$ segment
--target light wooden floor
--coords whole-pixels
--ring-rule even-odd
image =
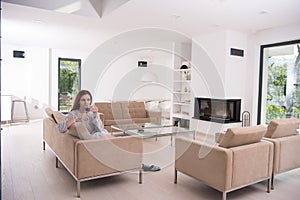
[[[25,124],[9,126],[3,126],[2,137],[2,191],[4,200],[61,200],[76,199],[76,183],[69,173],[63,167],[55,168],[55,158],[52,152],[46,147],[45,151],[42,150],[42,121],[36,121]],[[154,172],[144,173],[143,180],[143,184],[138,184],[138,175],[133,173],[84,182],[81,185],[81,199],[86,200],[98,199],[105,200],[123,200],[125,199],[136,200],[210,200],[221,199],[221,193],[209,187],[198,181],[180,173],[178,175],[178,185],[173,183],[173,172],[172,151],[173,147],[170,146],[170,137],[163,139],[159,138],[157,142],[153,139],[145,141],[145,146],[148,150],[145,160],[146,163],[160,165],[163,169],[158,172]],[[228,200],[255,200],[259,199],[282,200],[294,200],[299,199],[300,193],[300,168],[277,176],[275,184],[276,189],[266,194],[266,181],[229,193]]]

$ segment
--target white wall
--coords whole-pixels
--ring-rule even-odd
[[[87,56],[88,52],[83,52],[71,50],[56,49],[52,49],[44,47],[28,46],[23,46],[14,44],[10,44],[3,42],[2,45],[2,59],[1,83],[2,95],[12,95],[12,99],[26,99],[30,119],[35,119],[45,117],[44,108],[50,106],[57,109],[58,101],[57,93],[58,83],[58,57],[67,58],[76,58],[84,60]],[[23,103],[18,103],[15,105],[14,118],[18,119],[25,118],[25,113]],[[13,50],[25,51],[25,58],[13,58]]]
[[[248,36],[247,34],[235,31],[227,31],[226,38],[226,46],[225,51],[226,55],[225,70],[225,88],[226,88],[225,92],[227,97],[229,98],[233,97],[234,98],[240,98],[243,100],[242,105],[242,111],[244,111],[243,106],[246,100],[245,97],[246,90],[245,89],[246,84],[245,80],[247,68],[246,63],[247,63],[248,55],[247,42]],[[230,49],[233,48],[244,50],[244,57],[230,55]]]
[[[209,33],[193,38],[194,42],[194,46],[198,46],[198,49],[194,48],[192,56],[192,60],[199,72],[195,72],[198,77],[194,77],[201,82],[207,82],[208,85],[201,87],[203,91],[196,91],[196,96],[206,96],[216,98],[241,98],[243,97],[245,81],[244,81],[246,65],[246,55],[243,57],[234,56],[230,55],[230,48],[236,48],[245,50],[247,53],[247,35],[243,33],[229,30],[224,30],[217,32]],[[217,89],[221,91],[216,92],[213,87],[208,84],[215,81],[219,81],[220,87]],[[204,52],[200,54],[200,48],[202,48]],[[201,54],[199,62],[197,60]],[[199,85],[197,82],[195,88]],[[200,79],[206,79],[201,81]]]
[[[224,83],[225,75],[224,77],[225,72],[226,56],[226,31],[219,31],[217,32],[212,32],[204,34],[201,35],[193,38],[194,46],[196,45],[203,49],[206,58],[202,57],[200,58],[204,60],[209,59],[210,61],[209,63],[205,63],[209,61],[207,61],[202,64],[201,60],[200,62],[200,66],[197,66],[201,72],[201,68],[207,67],[202,65],[204,65],[210,64],[209,68],[215,68],[220,76],[222,82]],[[192,61],[193,61],[199,57],[198,53],[199,53],[195,48],[192,53]],[[217,74],[212,74],[212,76],[216,75]]]
[[[22,99],[26,98],[27,103],[30,115],[30,117],[35,118],[42,114],[40,108],[45,106],[48,102],[49,94],[48,89],[49,85],[48,66],[49,61],[48,52],[48,48],[13,45],[2,43],[2,59],[3,57],[1,68],[2,68],[1,75],[1,79],[2,95],[12,95],[12,99]],[[22,104],[18,103],[15,108],[15,118],[24,118],[24,107]],[[13,58],[13,50],[25,51],[25,58]]]
[[[26,102],[29,110],[30,119],[40,118],[45,117],[44,108],[50,106],[57,110],[58,104],[58,58],[73,58],[82,60],[82,73],[85,73],[85,61],[91,52],[76,50],[56,49],[41,47],[29,47],[3,43],[2,46],[2,75],[1,79],[2,91],[2,95],[13,95],[14,98],[26,98]],[[171,94],[169,89],[171,81],[171,73],[166,73],[166,69],[170,69],[172,57],[170,53],[162,51],[153,52],[147,51],[141,51],[126,55],[113,62],[102,78],[99,88],[96,101],[115,100],[121,100],[128,99],[128,95],[132,99],[171,99]],[[22,104],[17,104],[15,108],[15,118],[25,118],[24,108]],[[13,50],[21,50],[26,52],[26,58],[13,58]],[[156,83],[148,82],[143,82],[143,76],[148,73],[154,75]],[[148,68],[137,68],[137,60],[148,59]],[[121,88],[130,86],[133,80],[138,81],[134,90],[128,91]],[[82,82],[89,82],[89,76],[82,74],[83,79]],[[117,96],[114,96],[116,88],[119,87]],[[90,89],[83,87],[81,89]],[[134,72],[129,76],[130,72]],[[95,65],[95,71],[97,66]]]
[[[159,99],[171,99],[171,94],[169,90],[171,82],[171,73],[165,73],[171,70],[172,55],[169,53],[161,51],[151,51],[145,50],[131,53],[119,58],[112,63],[99,78],[98,84],[95,88],[95,101],[101,101],[136,100]],[[148,67],[138,67],[137,64],[139,60],[146,60],[148,63]]]
[[[119,34],[104,42],[95,49],[88,57],[84,65],[83,76],[83,87],[91,91],[94,95],[95,101],[107,100],[111,100],[148,99],[171,99],[171,78],[172,70],[173,41],[188,41],[187,37],[178,33],[173,31],[155,28],[142,28]],[[145,85],[142,80],[146,74],[151,74],[155,77],[153,83]],[[138,68],[137,65],[138,60],[149,60],[149,68]]]

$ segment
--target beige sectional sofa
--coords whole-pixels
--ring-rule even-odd
[[[193,140],[188,138],[181,137],[177,137],[175,141],[175,153],[176,157],[175,166],[175,183],[177,183],[177,173],[178,171],[194,178],[222,192],[223,194],[223,200],[225,200],[228,192],[232,191],[251,184],[264,180],[268,180],[268,193],[270,190],[270,181],[272,173],[273,161],[273,143],[263,140],[261,140],[266,131],[266,127],[262,126],[252,126],[254,127],[228,129],[219,142],[213,145],[210,144],[206,141]]]
[[[111,129],[112,124],[113,125],[121,124],[142,123],[148,123],[161,124],[161,112],[153,111],[149,111],[145,109],[145,105],[144,102],[134,101],[118,101],[114,102],[95,102],[95,104],[98,108],[98,112],[100,112],[101,119],[104,125],[104,128],[108,130],[109,131],[116,131]]]
[[[269,125],[268,124],[268,129],[264,138],[264,140],[271,141],[274,145],[274,161],[273,166],[272,181],[271,188],[274,189],[274,175],[294,169],[299,168],[300,166],[300,134],[296,131],[299,127],[300,123],[300,119],[294,118],[290,118],[288,119],[280,119],[271,121]]]
[[[142,154],[143,148],[142,143],[142,139],[137,137],[131,136],[117,137],[106,139],[100,139],[96,140],[91,139],[85,140],[79,139],[81,133],[74,133],[75,130],[64,133],[59,132],[57,123],[65,117],[55,110],[54,112],[48,111],[49,116],[43,120],[43,147],[44,151],[46,142],[50,148],[54,153],[56,157],[56,165],[58,168],[58,160],[65,167],[77,182],[77,196],[80,197],[80,183],[89,180],[109,176],[115,175],[135,170],[139,171],[139,182],[142,183]]]

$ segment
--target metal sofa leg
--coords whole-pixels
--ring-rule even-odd
[[[225,192],[222,192],[222,200],[226,200],[227,196],[227,192],[223,191]]]
[[[43,150],[45,150],[45,141],[43,141]]]
[[[58,164],[59,162],[58,158],[56,156],[56,168],[60,167],[59,166]]]
[[[77,180],[77,197],[80,198],[80,180]]]
[[[139,184],[142,184],[142,169],[140,169],[139,172]]]
[[[174,170],[174,184],[177,184],[177,171],[175,167]]]
[[[271,180],[271,189],[274,190],[274,173],[272,173]]]
[[[270,191],[271,179],[269,177],[267,184],[267,193],[270,193]]]

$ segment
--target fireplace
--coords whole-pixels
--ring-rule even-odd
[[[195,98],[194,115],[194,119],[198,119],[203,120],[216,122],[223,123],[229,123],[240,122],[240,121],[241,99],[218,99],[206,98],[197,97]]]

